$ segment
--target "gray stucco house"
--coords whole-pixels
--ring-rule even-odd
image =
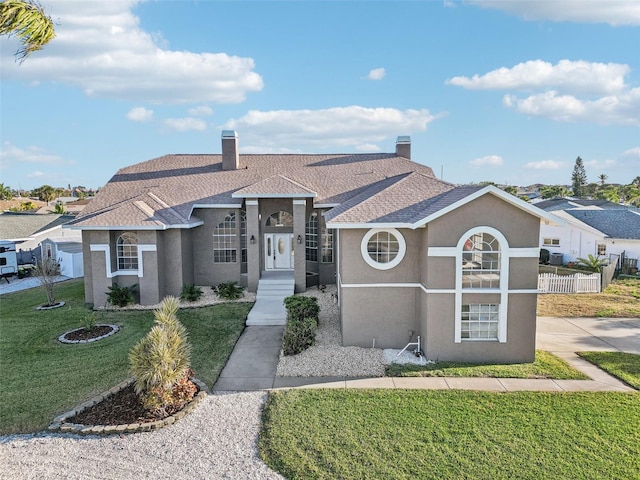
[[[539,228],[541,219],[553,221],[545,212],[495,187],[459,187],[436,178],[430,168],[411,160],[410,137],[398,137],[394,153],[298,155],[239,155],[237,134],[233,131],[222,131],[222,155],[168,155],[121,169],[69,227],[82,230],[86,302],[105,305],[108,286],[138,284],[140,304],[157,304],[165,295],[178,295],[183,284],[212,285],[234,279],[255,292],[263,272],[276,270],[292,272],[297,293],[314,284],[337,284],[344,345],[387,347],[402,347],[420,334],[427,359],[528,363],[534,359]]]

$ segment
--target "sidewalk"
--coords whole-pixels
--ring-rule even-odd
[[[551,352],[591,378],[591,380],[562,380],[540,379],[440,377],[385,377],[363,378],[339,377],[277,377],[276,372],[284,327],[275,326],[259,327],[254,326],[246,327],[212,391],[246,391],[297,388],[355,388],[442,389],[476,390],[502,392],[525,391],[573,392],[578,391],[607,391],[630,392],[634,389],[578,356],[575,352],[588,350],[640,352],[640,319],[577,318],[573,319],[540,317],[538,321],[537,348]]]

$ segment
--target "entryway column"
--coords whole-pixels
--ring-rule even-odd
[[[259,222],[259,205],[258,200],[246,200],[247,243],[247,263],[248,291],[253,292],[257,291],[260,274],[260,252],[261,244]]]
[[[293,199],[294,231],[293,239],[294,245],[294,266],[295,288],[295,292],[302,292],[306,291],[306,250],[305,246],[306,224],[306,199]]]

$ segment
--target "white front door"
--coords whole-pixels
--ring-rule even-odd
[[[293,234],[288,233],[284,234],[265,234],[265,270],[291,270],[294,264],[293,259],[294,250],[293,239]]]

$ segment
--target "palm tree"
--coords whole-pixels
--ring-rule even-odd
[[[16,53],[16,57],[22,61],[33,52],[39,50],[56,36],[52,19],[47,15],[42,7],[33,0],[5,0],[0,5],[0,35],[16,36],[20,38],[22,46]]]
[[[0,183],[0,200],[11,200],[13,197],[12,192],[10,187],[4,185],[4,183]]]
[[[607,264],[607,260],[604,258],[600,258],[600,256],[595,256],[589,253],[587,258],[577,258],[576,264],[580,265],[593,272],[602,273],[603,267]]]
[[[606,174],[600,174],[598,178],[599,178],[601,187],[602,186],[604,186],[606,181],[608,177]]]

